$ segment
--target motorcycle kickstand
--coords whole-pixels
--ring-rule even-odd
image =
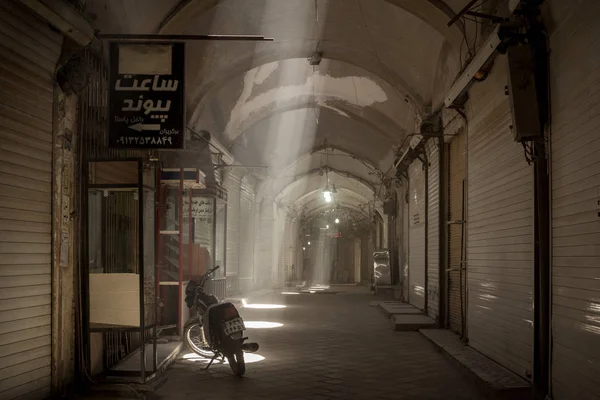
[[[209,363],[205,368],[204,370],[207,370],[212,364],[215,360],[215,359],[219,357],[220,354],[216,353],[212,358]]]

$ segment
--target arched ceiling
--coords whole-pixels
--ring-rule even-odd
[[[332,169],[331,184],[335,179],[340,203],[355,208],[373,199],[382,172],[389,171],[395,152],[407,134],[413,133],[427,110],[447,85],[451,84],[457,72],[464,34],[464,24],[446,25],[452,14],[467,4],[465,0],[217,0],[98,0],[89,3],[88,14],[95,17],[95,27],[106,33],[259,34],[275,38],[275,42],[249,42],[193,41],[187,43],[186,112],[189,126],[195,130],[208,130],[232,152],[238,164],[267,167],[259,193],[277,196],[278,200],[315,211],[324,206],[321,192],[325,182],[318,169],[323,165]],[[321,65],[313,68],[306,60],[316,50],[323,53]],[[326,146],[338,149],[324,162],[318,149]]]
[[[343,149],[349,153],[379,167],[381,162],[389,158],[394,149],[396,142],[384,137],[372,127],[344,117],[329,109],[320,109],[304,108],[278,114],[269,119],[263,120],[240,136],[230,147],[230,151],[242,162],[248,165],[264,165],[269,167],[270,176],[276,175],[279,171],[305,155],[313,152],[316,147],[321,146],[326,142],[329,146]]]

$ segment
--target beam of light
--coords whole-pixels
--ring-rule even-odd
[[[298,295],[301,293],[295,292],[281,292],[282,295]]]
[[[182,358],[188,361],[198,362],[200,363],[207,364],[210,362],[210,358],[203,357],[195,353],[188,353],[184,355],[183,354]],[[244,360],[246,364],[254,363],[259,362],[265,360],[265,357],[255,353],[244,353]],[[226,357],[224,362],[221,362],[220,358],[213,362],[213,364],[228,364]]]
[[[253,329],[268,329],[277,328],[283,326],[283,323],[264,321],[244,321],[246,328]]]

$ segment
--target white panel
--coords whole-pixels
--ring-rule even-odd
[[[425,276],[426,272],[425,261],[425,194],[425,173],[422,162],[417,160],[410,165],[409,170],[410,183],[409,184],[409,259],[409,302],[420,309],[425,309]]]
[[[467,211],[467,325],[467,332],[470,345],[524,378],[532,375],[533,348],[533,168],[526,163],[521,144],[514,142],[510,128],[511,120],[509,98],[503,93],[508,81],[506,56],[499,56],[496,61],[492,73],[485,82],[474,86],[470,91],[468,140]],[[515,238],[515,230],[519,230],[519,236]]]
[[[50,394],[51,374],[50,370],[51,354],[50,332],[51,318],[50,296],[51,290],[51,254],[52,154],[53,82],[54,70],[62,47],[62,37],[17,2],[1,2],[0,7],[0,398],[7,400],[18,398],[44,398]]]
[[[576,399],[597,399],[600,393],[600,289],[600,183],[600,63],[600,26],[597,21],[600,10],[600,2],[593,0],[581,1],[574,5],[552,0],[548,3],[558,20],[550,39],[551,51],[552,119],[552,253],[553,286],[552,307],[552,330],[553,334],[552,373],[553,398],[557,400]]]
[[[140,319],[139,288],[140,286],[139,275],[135,274],[119,273],[91,273],[89,280],[90,323],[95,324],[100,324],[124,326],[140,326]]]
[[[427,144],[429,166],[428,171],[428,241],[427,250],[428,260],[427,271],[428,281],[427,285],[428,307],[427,311],[430,316],[438,321],[439,313],[439,238],[440,231],[439,227],[440,209],[440,170],[439,166],[440,158],[439,148],[437,140],[430,140]]]

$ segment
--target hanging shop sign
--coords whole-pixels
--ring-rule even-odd
[[[110,47],[109,147],[119,149],[182,149],[184,144],[185,117],[184,112],[184,85],[185,51],[184,43],[127,43],[111,42]]]
[[[197,222],[207,222],[212,223],[213,213],[213,199],[208,197],[192,197],[191,202],[191,212],[192,218],[197,219]],[[187,213],[190,208],[190,199],[186,195],[183,199],[183,207],[184,213]]]

